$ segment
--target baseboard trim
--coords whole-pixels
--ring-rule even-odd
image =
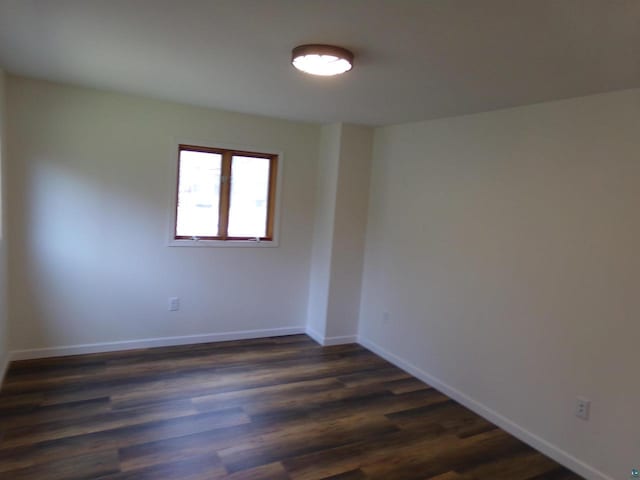
[[[316,331],[310,328],[306,328],[306,334],[319,344],[323,346],[330,346],[346,344],[353,343],[357,343],[358,339],[357,335],[342,336],[326,337],[320,334]]]
[[[547,441],[523,428],[514,422],[433,376],[411,363],[386,350],[370,340],[359,336],[358,343],[393,364],[428,384],[493,423],[507,432],[588,480],[615,480],[587,464]]]
[[[309,327],[307,327],[305,333],[314,340],[314,341],[320,345],[324,346],[324,343],[325,337],[315,330]]]
[[[357,335],[350,335],[346,336],[325,337],[324,342],[324,346],[342,345],[343,344],[357,343],[358,338]]]
[[[147,348],[183,345],[224,341],[261,338],[275,336],[282,336],[307,333],[304,327],[284,327],[280,328],[229,332],[155,338],[86,344],[33,349],[17,350],[10,352],[8,360],[13,361],[75,355]]]

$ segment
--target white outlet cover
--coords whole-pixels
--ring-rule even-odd
[[[168,305],[169,311],[178,311],[180,308],[180,301],[179,297],[170,297],[169,300]]]
[[[588,420],[590,415],[590,407],[591,401],[583,397],[578,397],[576,400],[576,406],[575,415],[579,418],[584,420]]]

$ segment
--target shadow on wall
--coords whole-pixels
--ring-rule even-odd
[[[23,206],[22,213],[14,212],[13,235],[16,240],[12,261],[15,279],[13,291],[18,317],[28,325],[28,331],[21,332],[20,345],[49,345],[74,343],[63,331],[95,329],[97,339],[104,335],[119,338],[113,327],[122,321],[117,316],[134,319],[132,312],[140,309],[145,298],[156,297],[164,273],[152,256],[164,248],[169,203],[155,201],[145,184],[149,182],[163,187],[169,183],[157,172],[146,172],[139,168],[121,169],[122,165],[106,165],[102,172],[95,160],[81,157],[61,160],[50,158],[41,158],[26,173],[23,184],[14,184],[14,190],[22,197],[15,203]],[[108,309],[114,318],[105,318],[101,309]],[[102,317],[104,322],[95,322],[96,317]],[[58,322],[63,319],[65,328]]]

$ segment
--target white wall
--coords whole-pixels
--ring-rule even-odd
[[[321,130],[317,179],[315,222],[308,311],[308,332],[321,344],[332,344],[354,341],[357,337],[364,247],[370,174],[373,131],[370,127],[342,124],[324,125]]]
[[[6,227],[6,208],[5,187],[7,184],[5,176],[6,170],[6,157],[5,153],[6,145],[6,134],[5,134],[7,122],[5,104],[5,74],[0,68],[0,381],[1,383],[8,360],[8,354],[9,346],[8,305],[7,252]]]
[[[327,337],[338,339],[357,335],[362,281],[363,255],[365,241],[367,210],[369,195],[373,130],[368,127],[343,124],[340,145],[340,163],[335,196],[336,205],[333,232],[333,247],[330,261],[331,269],[331,278],[327,316]]]
[[[305,326],[314,208],[315,178],[319,132],[317,126],[179,105],[159,101],[66,86],[11,76],[8,82],[8,107],[11,117],[9,139],[10,213],[12,350],[163,337],[295,327],[302,330]],[[174,137],[215,144],[220,143],[282,151],[284,168],[279,248],[197,248],[167,247],[169,215],[175,193]],[[167,297],[180,296],[181,312],[167,312]]]
[[[308,314],[308,331],[318,341],[322,342],[326,335],[331,272],[331,259],[333,248],[333,240],[337,186],[340,156],[341,135],[342,129],[340,124],[332,124],[321,127],[319,146],[319,157],[317,174],[314,230],[311,263],[309,287]]]
[[[455,118],[383,128],[376,131],[361,316],[361,337],[371,344],[484,406],[559,449],[594,469],[582,465],[581,473],[590,478],[601,478],[596,470],[616,479],[627,479],[631,468],[640,464],[640,384],[638,373],[640,362],[640,214],[640,89]],[[592,399],[592,418],[586,423],[572,415],[578,394]],[[389,312],[389,323],[382,321],[384,311]]]

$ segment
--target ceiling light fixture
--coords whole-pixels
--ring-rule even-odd
[[[354,57],[353,53],[346,49],[340,47],[328,45],[309,44],[299,46],[293,49],[292,54],[292,63],[295,68],[309,74],[324,76],[331,76],[341,74],[352,69]]]

